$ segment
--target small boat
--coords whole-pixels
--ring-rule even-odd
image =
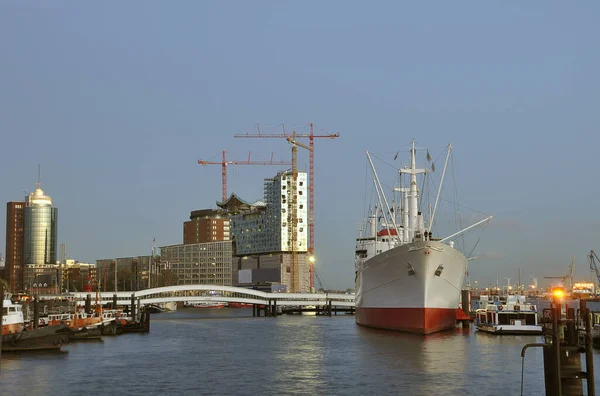
[[[543,330],[542,325],[538,324],[538,311],[536,305],[526,304],[524,299],[513,299],[509,298],[506,304],[494,305],[496,304],[488,304],[485,309],[476,309],[476,327],[478,331],[494,334],[519,335],[527,335],[525,334],[537,335],[542,334]]]

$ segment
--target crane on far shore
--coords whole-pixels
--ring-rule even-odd
[[[600,284],[600,271],[598,268],[597,262],[600,262],[600,260],[594,251],[595,250],[590,250],[590,252],[588,255],[588,257],[590,265],[590,270],[594,271],[596,275],[598,283],[599,286]]]
[[[573,256],[572,261],[572,262],[569,267],[569,272],[567,275],[559,276],[554,276],[544,277],[544,279],[561,279],[562,286],[567,290],[570,292],[573,288],[573,273],[575,260],[575,256]],[[569,282],[568,289],[567,287],[567,279]]]

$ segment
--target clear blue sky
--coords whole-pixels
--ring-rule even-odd
[[[365,149],[381,153],[394,151],[415,137],[421,147],[440,148],[452,141],[460,203],[495,216],[476,249],[481,258],[472,262],[471,274],[480,284],[515,275],[520,266],[523,277],[565,274],[572,255],[577,255],[576,275],[589,277],[585,255],[592,248],[600,250],[600,228],[598,166],[600,112],[597,108],[600,88],[599,2],[566,3],[557,1],[448,2],[264,1],[155,1],[101,2],[0,0],[0,142],[0,202],[18,200],[35,187],[37,163],[42,163],[42,186],[59,208],[59,243],[67,243],[68,256],[83,261],[150,253],[154,236],[159,246],[182,242],[182,223],[193,209],[211,207],[220,196],[220,166],[201,167],[197,159],[218,159],[223,148],[232,159],[245,158],[250,150],[254,159],[290,159],[286,142],[232,139],[235,133],[254,131],[257,121],[265,125],[264,132],[276,132],[274,125],[284,122],[291,129],[313,122],[326,133],[341,133],[338,140],[316,142],[316,207],[317,267],[326,287],[353,287],[353,253],[356,226],[364,213]],[[229,189],[249,200],[262,198],[262,178],[273,175],[277,167],[245,167],[230,168]],[[4,253],[5,227],[0,228],[0,249]],[[300,151],[301,166],[307,166],[307,154]],[[1,210],[0,223],[5,225],[5,210]]]

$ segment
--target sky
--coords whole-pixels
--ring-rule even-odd
[[[316,268],[326,289],[354,287],[354,241],[368,201],[365,149],[379,156],[381,165],[399,163],[413,137],[419,148],[428,148],[436,159],[448,143],[453,143],[452,174],[444,184],[444,195],[455,182],[459,204],[495,218],[470,241],[478,258],[470,262],[471,281],[479,284],[515,282],[520,267],[523,284],[531,277],[564,275],[574,255],[576,279],[589,279],[588,250],[600,248],[600,214],[595,204],[599,196],[597,152],[600,148],[598,103],[600,58],[599,2],[566,3],[557,1],[448,2],[270,1],[155,1],[103,2],[0,0],[0,201],[18,201],[35,188],[38,162],[42,167],[42,187],[59,209],[59,243],[67,244],[67,257],[90,263],[102,258],[150,254],[154,237],[158,246],[182,243],[182,224],[194,209],[214,207],[221,194],[221,166],[200,166],[197,159],[219,161],[223,149],[231,160],[255,159],[291,160],[290,146],[281,139],[233,139],[235,133],[254,133],[258,122],[263,133],[278,133],[282,124],[303,134],[312,121],[318,134],[340,133],[340,138],[315,140],[315,198]],[[283,169],[273,166],[235,166],[228,169],[228,189],[249,201],[261,199],[263,179]],[[299,148],[299,169],[308,169],[308,152]],[[5,228],[0,226],[0,252],[5,253]],[[0,223],[5,224],[5,210],[1,210]]]

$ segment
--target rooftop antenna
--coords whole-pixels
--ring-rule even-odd
[[[40,168],[40,164],[38,164],[38,176],[37,180],[36,187],[37,188],[39,189],[41,184],[41,175],[40,177],[41,172]]]

